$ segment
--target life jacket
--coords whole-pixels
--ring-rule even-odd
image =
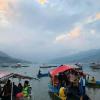
[[[29,95],[29,86],[23,88],[22,92],[24,96],[24,97],[28,97]]]
[[[62,100],[66,100],[67,98],[66,94],[65,96],[65,91],[64,87],[61,87],[59,91],[59,96],[61,99]]]

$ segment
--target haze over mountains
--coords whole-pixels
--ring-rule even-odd
[[[100,49],[94,49],[92,50],[86,51],[75,54],[68,56],[61,57],[53,60],[52,59],[51,63],[55,63],[59,64],[60,62],[60,64],[67,63],[74,63],[83,62],[87,63],[94,62],[100,62]]]
[[[25,62],[29,62],[27,61],[22,60],[20,59],[15,58],[17,57],[14,58],[5,53],[1,51],[0,52],[0,63],[14,63]]]
[[[88,63],[93,62],[100,62],[100,49],[94,49],[92,50],[86,51],[75,54],[69,55],[67,57],[67,55],[63,57],[58,57],[60,58],[52,59],[51,61],[47,61],[50,63],[60,64],[69,63],[73,63],[84,62]],[[5,53],[1,51],[0,52],[0,63],[14,63],[23,62],[28,62],[20,59],[23,59],[21,58],[17,59],[16,57],[12,57]],[[33,60],[33,62],[41,63],[39,62],[41,61],[35,61],[35,57]],[[46,61],[42,63],[46,63],[48,62]]]

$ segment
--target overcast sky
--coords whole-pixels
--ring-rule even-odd
[[[20,58],[29,59],[42,60],[49,59],[66,55],[86,50],[100,48],[100,0],[0,0],[0,50],[5,52],[12,56],[14,56]]]

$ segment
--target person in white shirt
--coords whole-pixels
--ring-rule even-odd
[[[84,75],[83,78],[83,95],[85,95],[85,94],[86,89],[85,91],[86,84],[86,79]]]
[[[85,95],[85,91],[86,81],[85,76],[81,76],[79,82],[79,86],[80,96],[80,100],[83,100],[83,96]]]

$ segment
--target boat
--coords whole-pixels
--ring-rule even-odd
[[[9,78],[13,84],[15,78],[20,79],[24,79],[22,80],[26,79],[25,80],[27,79],[28,80],[32,80],[33,78],[29,76],[25,76],[20,74],[8,72],[2,71],[0,71],[0,85],[3,86],[4,86],[4,85]],[[13,85],[12,83],[11,96],[11,100],[13,100]],[[30,95],[31,97],[31,93],[30,91]],[[29,98],[29,100],[30,100],[30,99]]]
[[[61,100],[61,99],[58,94],[59,94],[59,91],[61,87],[58,82],[59,82],[59,79],[56,79],[58,76],[58,74],[59,76],[61,72],[61,74],[66,72],[70,73],[68,72],[73,71],[81,75],[85,75],[85,73],[81,71],[80,71],[75,67],[74,67],[71,65],[65,65],[67,64],[59,66],[57,68],[50,70],[49,74],[50,72],[51,83],[48,84],[48,88],[49,88],[48,92],[53,95],[55,96],[53,97],[57,96],[57,98],[52,100]],[[80,96],[78,92],[76,87],[65,87],[68,88],[67,94],[68,100],[80,100]],[[84,95],[83,99],[84,98],[83,100],[90,100],[85,98],[90,98],[86,95],[88,94]],[[55,79],[56,80],[56,84],[55,81]]]
[[[27,65],[22,65],[22,67],[30,67]]]
[[[44,77],[48,77],[48,73],[40,73],[36,76],[39,78]]]
[[[91,68],[96,69],[100,69],[100,63],[91,63],[90,66]]]
[[[62,66],[58,66],[57,68],[50,70],[49,75],[50,73],[50,78],[53,79],[54,79],[54,77],[60,73],[71,70],[75,69],[69,65],[60,65]],[[50,83],[48,86],[49,90],[49,92],[56,93],[58,93],[60,88],[61,87],[54,87],[53,84]],[[53,83],[53,82],[52,81],[52,83]]]
[[[21,68],[22,67],[21,63],[19,63],[11,65],[12,68]]]
[[[86,85],[87,87],[92,88],[100,88],[100,81],[96,81],[95,83],[91,82],[87,82]]]
[[[84,66],[80,63],[76,63],[75,65],[80,69],[78,70],[83,70],[82,67]]]
[[[0,65],[0,67],[9,67],[9,64],[5,63],[4,63]]]
[[[44,66],[40,66],[40,68],[49,68],[56,67],[58,66],[52,65],[46,65]]]
[[[62,100],[59,95],[60,94],[56,93],[48,92],[49,96],[50,96],[51,100]],[[72,94],[68,93],[67,95],[67,99],[70,100],[80,100],[80,96],[79,96]],[[84,95],[83,98],[83,100],[91,100],[88,95]]]

